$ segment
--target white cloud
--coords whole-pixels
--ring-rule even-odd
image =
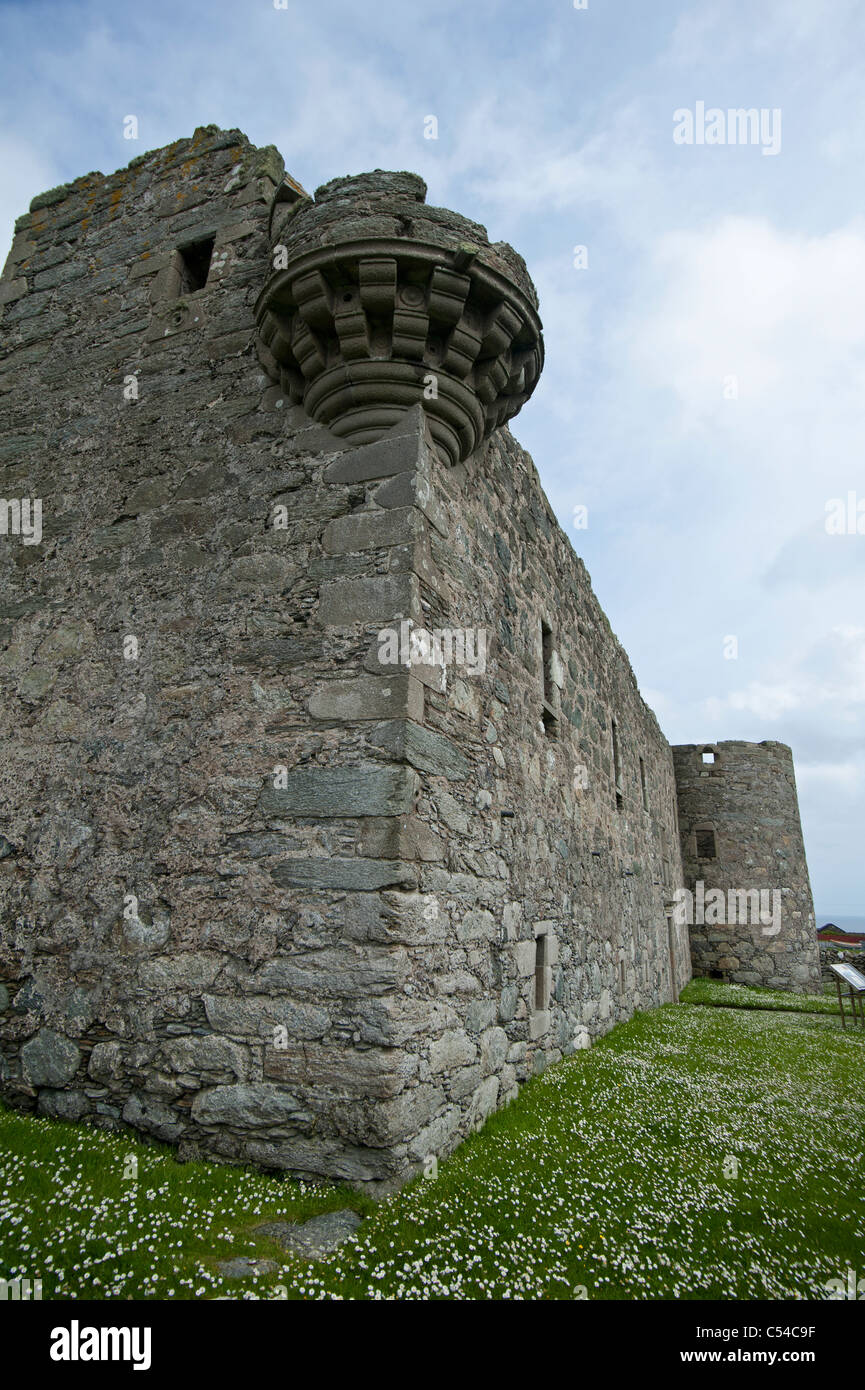
[[[765,722],[775,722],[792,711],[806,712],[838,730],[847,730],[847,735],[865,749],[865,628],[850,624],[839,624],[790,661],[781,679],[771,682],[755,680],[723,697],[712,697],[706,701],[707,714],[714,720],[723,720],[727,711],[748,712]]]
[[[783,417],[809,418],[817,430],[837,441],[841,437],[834,416],[840,407],[849,416],[839,424],[857,427],[846,442],[850,455],[858,458],[865,378],[865,221],[822,236],[808,237],[778,230],[765,219],[727,216],[706,229],[675,232],[662,239],[653,258],[660,289],[652,310],[628,326],[628,337],[641,372],[659,387],[671,388],[680,399],[682,430],[697,430],[724,421],[740,406],[737,435],[753,448],[762,446]],[[773,454],[762,460],[769,469],[786,472],[788,461]],[[738,402],[724,397],[724,382],[730,376],[737,378]]]
[[[27,211],[31,198],[58,182],[57,169],[41,148],[26,139],[8,133],[0,136],[0,166],[3,170],[3,179],[0,188],[0,263],[4,262],[12,240],[15,220]]]
[[[759,6],[748,4],[746,13],[737,13],[728,0],[713,0],[687,9],[676,18],[671,39],[670,56],[673,61],[689,68],[708,63],[717,64],[737,59],[740,65],[747,55],[771,56],[776,62],[785,57],[801,58],[803,50],[812,64],[845,53],[861,22],[861,6],[854,0],[762,0]]]
[[[801,703],[801,696],[796,690],[784,685],[768,685],[753,681],[746,689],[732,692],[724,701],[713,697],[706,701],[706,710],[710,720],[722,723],[725,706],[731,710],[747,712],[754,715],[762,722],[775,722],[788,711],[798,708]]]
[[[802,763],[798,766],[796,775],[799,786],[814,786],[815,790],[825,790],[832,794],[839,793],[848,795],[860,793],[865,785],[865,768],[861,763],[851,762],[829,763]]]

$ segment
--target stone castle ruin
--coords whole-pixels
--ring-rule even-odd
[[[535,388],[544,359],[537,296],[521,257],[474,222],[429,204],[417,175],[379,172],[332,180],[310,197],[287,176],[277,152],[210,126],[107,177],[94,173],[36,198],[19,222],[0,285],[2,320],[0,483],[0,1077],[6,1102],[51,1116],[133,1128],[197,1155],[384,1187],[452,1148],[529,1078],[635,1013],[674,1000],[692,971],[797,990],[820,987],[813,913],[789,750],[776,743],[670,748],[543,492],[534,465],[506,428]],[[778,890],[781,920],[692,921],[678,907],[702,890]]]

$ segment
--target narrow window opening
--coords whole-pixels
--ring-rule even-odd
[[[677,1004],[678,1000],[675,939],[675,932],[672,917],[668,916],[666,920],[667,925],[669,969],[671,1001]]]
[[[543,697],[542,720],[547,737],[553,738],[557,736],[558,721],[554,706],[554,683],[552,679],[553,643],[553,635],[551,627],[542,620],[541,625],[543,677]]]
[[[545,933],[536,937],[535,970],[535,1010],[540,1011],[545,1011],[548,1005],[548,937]]]
[[[619,960],[619,986],[620,996],[624,997],[625,991],[625,964],[624,960]]]
[[[624,802],[622,786],[622,781],[617,722],[614,718],[611,723],[612,746],[616,810],[622,810]]]
[[[645,763],[642,757],[639,757],[639,763],[642,801],[643,807],[645,811],[649,810],[648,792],[646,774]]]
[[[712,859],[716,858],[716,843],[714,830],[710,829],[698,830],[696,833],[696,854],[698,859]]]
[[[707,748],[702,751],[702,763],[705,765],[713,765],[716,760],[714,750]]]
[[[215,240],[215,236],[211,236],[179,248],[181,283],[179,294],[189,294],[204,287],[208,277]]]

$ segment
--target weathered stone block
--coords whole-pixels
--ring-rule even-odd
[[[448,524],[446,514],[437,499],[427,478],[417,473],[406,472],[398,475],[379,485],[374,494],[374,500],[379,507],[396,509],[417,508],[422,512],[442,536],[448,536]]]
[[[482,1032],[496,1021],[496,1003],[490,999],[476,1001],[471,1004],[466,1013],[466,1027],[471,1032]]]
[[[290,817],[339,817],[392,816],[410,812],[414,805],[418,788],[418,778],[409,769],[386,767],[367,767],[349,768],[318,767],[288,771],[284,776],[285,786],[266,785],[259,796],[259,807],[263,814]]]
[[[77,1072],[81,1058],[80,1050],[72,1041],[49,1027],[45,1027],[21,1047],[21,1056],[24,1078],[32,1085],[59,1088],[70,1082]]]
[[[440,815],[446,826],[456,834],[464,835],[468,832],[470,820],[468,815],[450,793],[442,789],[436,792],[434,798]]]
[[[272,879],[282,887],[306,887],[312,889],[374,891],[385,887],[416,884],[416,870],[410,865],[393,861],[366,859],[331,859],[317,858],[308,860],[286,860],[271,871]]]
[[[424,999],[413,999],[404,995],[387,995],[365,1000],[356,1006],[360,1021],[360,1040],[365,1043],[385,1047],[401,1047],[415,1037],[421,1040],[442,1030],[456,1027],[458,1020],[457,1012],[449,1005]]]
[[[268,1083],[225,1085],[203,1090],[197,1093],[192,1103],[191,1116],[194,1121],[205,1126],[223,1125],[246,1129],[306,1123],[307,1118],[299,1101],[282,1086]]]
[[[374,744],[385,749],[392,757],[407,761],[420,770],[442,776],[450,780],[464,780],[469,774],[470,766],[466,758],[451,741],[429,729],[407,720],[385,723],[371,739]]]
[[[133,1094],[128,1099],[123,1107],[122,1116],[125,1122],[133,1127],[144,1131],[163,1141],[171,1143],[177,1142],[186,1127],[176,1111],[150,1096]]]
[[[521,978],[526,979],[534,974],[536,958],[536,949],[533,941],[524,941],[514,944],[513,952],[517,973]]]
[[[306,1090],[311,1087],[325,1089],[338,1096],[389,1098],[399,1094],[417,1071],[417,1057],[410,1053],[395,1049],[373,1048],[364,1051],[338,1046],[307,1043],[302,1045],[291,1045],[283,1051],[267,1051],[264,1062],[264,1076]]]
[[[551,1019],[549,1010],[535,1010],[530,1013],[528,1022],[529,1030],[529,1038],[533,1041],[540,1038],[549,1032]]]
[[[98,1043],[92,1049],[88,1065],[88,1074],[99,1082],[113,1082],[121,1079],[123,1075],[123,1056],[121,1044],[115,1041]]]
[[[519,992],[516,985],[507,985],[502,988],[499,1006],[498,1015],[501,1022],[506,1023],[511,1021],[515,1018],[519,996]]]
[[[349,627],[357,624],[375,622],[390,624],[404,618],[418,618],[421,609],[416,578],[412,574],[380,575],[372,578],[350,578],[322,583],[318,617],[324,627]]]
[[[411,545],[422,532],[424,524],[422,513],[414,505],[401,509],[388,509],[360,512],[337,518],[330,522],[323,534],[323,547],[330,554],[335,555],[401,545]]]
[[[468,1110],[467,1119],[470,1126],[475,1127],[481,1125],[495,1107],[499,1090],[499,1078],[491,1076],[481,1083],[475,1092]]]
[[[210,1036],[188,1036],[175,1038],[163,1046],[162,1053],[168,1067],[175,1072],[193,1075],[211,1072],[231,1072],[238,1081],[246,1081],[249,1068],[249,1059],[245,1049],[225,1038]]]
[[[336,460],[325,470],[325,481],[329,483],[354,483],[386,477],[406,471],[424,470],[427,466],[428,450],[423,436],[417,432],[403,435],[385,436],[376,442],[360,446]]]
[[[448,917],[435,895],[391,890],[380,896],[366,893],[357,895],[341,904],[340,915],[344,936],[359,941],[375,941],[409,945],[423,945],[443,940],[448,928]]]
[[[411,861],[437,862],[445,858],[445,845],[439,836],[424,822],[411,814],[386,820],[378,819],[365,822],[358,839],[358,851],[363,855]]]
[[[37,1103],[37,1114],[54,1119],[66,1121],[76,1121],[81,1119],[93,1109],[90,1099],[82,1091],[52,1090],[44,1089],[40,1091]]]
[[[213,984],[223,964],[222,957],[202,953],[182,952],[175,956],[170,956],[143,961],[137,966],[133,983],[145,990],[161,993],[181,992],[186,993],[199,993]]]
[[[26,277],[18,277],[20,278],[3,281],[0,285],[0,304],[11,303],[27,294],[28,289]]]
[[[418,1085],[404,1091],[397,1097],[377,1107],[367,1131],[368,1141],[380,1144],[395,1144],[412,1138],[422,1129],[426,1127],[445,1102],[444,1091],[430,1085]]]
[[[392,675],[383,677],[360,676],[350,680],[334,680],[320,683],[309,698],[309,712],[313,718],[338,722],[406,717],[416,721],[422,720],[424,705],[423,688],[420,682],[410,676]]]
[[[361,998],[367,998],[399,988],[409,976],[409,957],[407,951],[400,947],[361,949],[337,946],[332,948],[302,952],[296,955],[267,961],[246,981],[246,987],[258,993],[307,992],[319,999],[323,994]]]
[[[483,1073],[480,1065],[476,1064],[448,1073],[447,1079],[450,1098],[455,1101],[460,1101],[474,1094],[483,1079]]]
[[[430,1044],[429,1055],[430,1070],[434,1073],[453,1070],[471,1064],[477,1056],[477,1047],[463,1030],[453,1030]]]
[[[321,1038],[331,1023],[328,1013],[322,1008],[284,998],[238,998],[234,996],[219,996],[204,994],[203,1001],[209,1024],[221,1033],[265,1037],[272,1041],[275,1029],[284,1028],[290,1038],[310,1039]]]
[[[484,1032],[480,1041],[480,1049],[481,1063],[485,1073],[498,1072],[506,1062],[509,1045],[508,1037],[504,1029],[500,1027],[493,1027]]]
[[[492,913],[484,909],[473,908],[458,924],[456,932],[457,940],[463,943],[481,940],[492,941],[496,936],[496,923]]]
[[[409,1145],[409,1153],[412,1158],[421,1161],[432,1155],[445,1155],[452,1146],[459,1129],[461,1114],[459,1106],[451,1105],[411,1139]]]

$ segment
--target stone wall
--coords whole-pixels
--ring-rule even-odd
[[[695,905],[696,920],[691,927],[691,948],[694,973],[741,983],[807,992],[820,991],[820,969],[813,904],[802,835],[791,749],[777,742],[752,743],[729,741],[716,744],[676,746],[673,750],[678,788],[680,833],[686,886],[697,898],[699,882],[703,884],[703,896],[717,890],[727,899],[723,911]],[[766,921],[760,920],[755,895],[747,903],[739,895],[763,893]]]
[[[2,277],[2,498],[43,501],[42,536],[0,535],[0,1079],[6,1100],[39,1113],[132,1128],[210,1157],[382,1186],[451,1148],[527,1078],[638,1010],[672,999],[691,974],[687,929],[671,922],[671,897],[682,884],[672,754],[526,456],[504,424],[532,390],[543,355],[533,287],[518,256],[454,213],[428,207],[416,176],[379,174],[332,182],[311,199],[283,174],[280,156],[210,127],[107,178],[94,174],[33,200]]]
[[[823,942],[818,942],[822,986],[830,986],[835,991],[837,977],[830,967],[832,963],[839,964],[844,963],[852,966],[861,973],[865,975],[865,953],[859,947],[851,947],[838,949]],[[845,1003],[848,996],[845,991]]]
[[[373,638],[365,668],[371,673],[382,668],[376,633],[396,624],[390,578],[373,579],[375,550],[413,499],[416,585],[403,604],[417,634],[462,634],[468,649],[484,634],[486,663],[412,663],[408,719],[371,726],[370,741],[407,761],[420,779],[413,812],[390,824],[380,819],[361,830],[361,852],[384,854],[413,869],[412,894],[383,892],[354,911],[414,913],[414,933],[397,937],[412,953],[405,988],[418,1031],[402,1044],[417,1061],[418,1085],[405,1088],[399,1106],[411,1134],[410,1155],[445,1150],[496,1106],[514,1095],[517,1084],[634,1013],[672,999],[690,975],[687,929],[673,930],[665,914],[672,886],[681,883],[671,754],[653,716],[640,698],[629,664],[592,593],[586,572],[553,517],[531,460],[504,431],[463,466],[445,466],[427,433],[414,474],[378,481],[373,472],[387,463],[380,445],[370,445],[336,464],[337,475],[368,483],[363,506],[332,526],[325,541],[337,554],[327,595],[327,616]],[[373,676],[337,681],[340,714],[373,721],[380,712],[371,701]],[[333,863],[319,860],[309,890],[332,887]],[[550,698],[545,703],[542,623],[550,628]],[[616,791],[611,720],[616,719],[620,768]],[[358,549],[367,556],[365,572],[358,573]]]

